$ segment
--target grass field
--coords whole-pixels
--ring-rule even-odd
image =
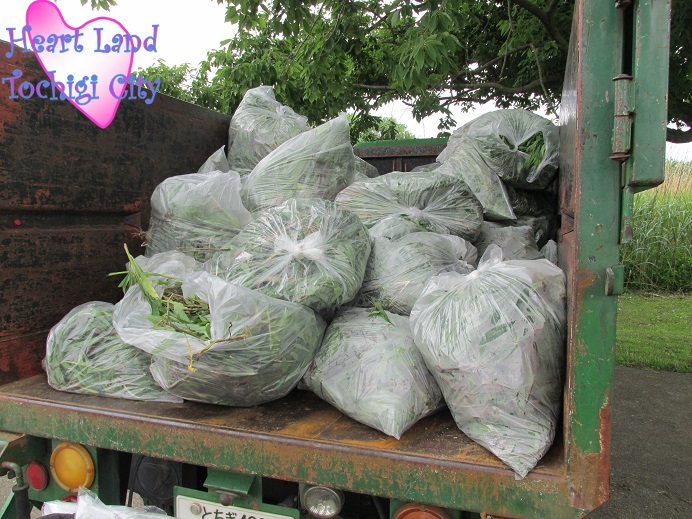
[[[626,284],[628,288],[636,290],[675,292],[692,292],[692,162],[668,161],[666,171],[666,179],[664,184],[655,189],[643,192],[635,195],[632,222],[634,236],[631,242],[622,246],[622,262],[625,267]]]
[[[620,297],[618,303],[616,362],[621,365],[667,371],[692,372],[692,295],[649,293],[629,293]]]

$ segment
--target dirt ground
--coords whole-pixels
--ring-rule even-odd
[[[692,374],[661,372],[622,367],[616,367],[613,403],[613,423],[611,489],[611,500],[602,507],[589,515],[587,519],[643,519],[647,518],[688,519],[692,517]],[[0,503],[4,502],[12,485],[5,477],[0,482]]]

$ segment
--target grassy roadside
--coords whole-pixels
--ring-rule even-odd
[[[683,372],[692,372],[692,295],[679,295],[640,293],[635,292],[625,294],[619,298],[618,306],[616,364],[659,370]]]

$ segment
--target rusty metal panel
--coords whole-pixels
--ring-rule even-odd
[[[123,101],[113,122],[107,129],[100,129],[65,101],[52,101],[35,98],[13,100],[0,95],[0,307],[0,384],[38,373],[48,329],[75,305],[91,300],[116,301],[119,297],[116,281],[106,277],[108,272],[122,270],[124,263],[123,242],[139,251],[138,227],[147,225],[149,198],[156,184],[166,177],[196,171],[209,155],[226,142],[230,117],[158,94],[153,105]],[[6,56],[10,45],[0,41],[0,74],[9,77],[16,68],[23,72],[22,80],[39,81],[45,77],[33,54],[17,53],[10,60]]]
[[[381,175],[394,171],[408,172],[417,167],[435,162],[436,158],[447,145],[440,139],[416,139],[418,140],[394,141],[382,141],[354,147],[355,154],[377,168]]]
[[[0,209],[26,209],[30,210],[136,212],[147,202],[154,187],[167,176],[195,172],[209,155],[226,142],[230,118],[159,94],[151,106],[138,101],[122,101],[112,125],[101,130],[66,101],[53,101],[36,98],[12,100],[4,94],[0,99],[0,183],[3,187],[0,197]],[[11,76],[14,69],[22,69],[24,79],[34,82],[44,79],[45,75],[32,54],[16,53],[10,60],[6,56],[10,46],[0,40],[0,75]]]

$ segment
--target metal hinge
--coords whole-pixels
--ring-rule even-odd
[[[613,136],[612,143],[612,154],[610,158],[618,162],[625,162],[631,156],[632,128],[635,113],[634,112],[633,90],[634,78],[628,74],[620,74],[613,79],[615,85],[614,92],[615,96],[614,103],[615,107]]]

